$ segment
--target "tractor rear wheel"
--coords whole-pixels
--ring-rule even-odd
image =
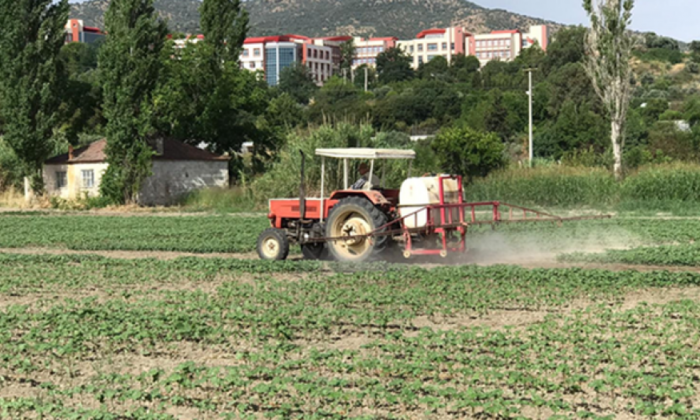
[[[257,244],[257,251],[260,258],[264,260],[280,261],[284,260],[288,257],[290,245],[285,231],[280,229],[272,228],[268,228],[260,234]]]
[[[340,239],[328,242],[327,247],[335,260],[349,262],[363,262],[377,256],[385,247],[388,241],[388,236],[375,236],[369,237],[365,236],[384,226],[388,223],[388,216],[366,199],[361,197],[349,197],[341,200],[331,209],[326,224],[326,236],[334,238],[359,236],[346,240]]]

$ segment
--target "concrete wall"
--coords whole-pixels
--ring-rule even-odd
[[[43,173],[44,185],[49,196],[56,196],[65,199],[75,199],[83,197],[86,194],[91,197],[95,197],[99,195],[99,189],[102,176],[108,165],[104,163],[85,163],[87,164],[57,165],[45,165]],[[83,185],[82,171],[89,171],[93,170],[94,183],[92,188],[84,188]],[[67,183],[65,187],[57,189],[57,172],[66,172]]]
[[[171,161],[155,160],[153,164],[153,175],[144,182],[139,198],[140,204],[145,205],[165,205],[172,204],[183,195],[189,192],[200,189],[214,187],[227,188],[229,183],[228,161]]]

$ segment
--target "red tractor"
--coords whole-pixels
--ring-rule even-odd
[[[563,219],[546,213],[497,202],[465,203],[461,176],[449,175],[433,175],[411,178],[410,163],[415,157],[415,152],[411,150],[349,148],[345,149],[318,149],[315,154],[321,157],[321,193],[319,198],[306,198],[304,184],[304,158],[302,154],[302,172],[299,198],[271,199],[269,216],[272,225],[258,237],[257,251],[260,257],[267,260],[283,260],[287,258],[291,243],[299,244],[305,259],[325,259],[329,256],[338,261],[361,262],[376,258],[388,248],[400,247],[404,257],[409,258],[415,255],[438,255],[445,258],[450,252],[466,252],[466,232],[471,225],[511,222],[581,220],[599,216]],[[375,177],[375,162],[390,159],[404,159],[409,161],[409,176],[399,189],[384,188],[384,180]],[[325,158],[341,159],[343,163],[343,189],[335,191],[325,198]],[[368,172],[351,188],[348,182],[349,160],[369,161]],[[502,208],[508,208],[508,218],[502,218]]]

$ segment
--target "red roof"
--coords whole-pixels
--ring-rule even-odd
[[[396,37],[373,37],[368,39],[370,40],[368,41],[398,41],[398,38]]]
[[[84,32],[90,32],[95,33],[102,34],[102,33],[101,29],[94,27],[92,27],[84,26],[83,29]]]
[[[310,38],[302,35],[292,34],[286,34],[285,36],[291,39],[298,39],[310,41],[312,39]]]
[[[491,34],[512,34],[519,33],[519,30],[502,30],[498,31],[492,31]]]
[[[418,40],[423,38],[427,35],[436,34],[444,34],[446,31],[446,29],[442,29],[434,28],[435,29],[430,29],[420,32],[417,36]]]
[[[279,36],[269,36],[261,37],[245,38],[244,44],[264,43],[273,42],[281,42],[290,41],[290,37],[283,35]]]
[[[330,41],[348,41],[353,39],[353,37],[351,36],[331,36],[329,37],[315,38],[318,39]]]
[[[173,139],[163,139],[163,153],[154,155],[153,160],[169,160],[184,161],[188,160],[197,161],[210,161],[229,160],[229,157],[214,154],[209,152]],[[104,163],[106,159],[105,149],[107,144],[106,138],[92,143],[84,147],[74,150],[70,159],[69,153],[62,154],[48,159],[44,164],[69,164],[92,163]]]

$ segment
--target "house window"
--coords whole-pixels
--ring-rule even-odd
[[[242,53],[243,58],[244,57],[248,57],[249,55],[249,51],[248,49],[244,49]]]
[[[410,48],[409,49],[410,53],[413,53],[414,51],[414,46],[412,45],[408,47]]]
[[[249,68],[254,69],[255,67],[255,62],[250,62],[249,64]]]
[[[61,189],[66,187],[67,185],[67,172],[63,171],[57,171],[56,174],[56,189]]]
[[[451,43],[451,50],[454,51],[455,49],[455,43]]]
[[[446,50],[447,48],[447,44],[448,43],[444,42],[442,44],[442,50]]]
[[[417,49],[417,51],[422,52],[423,50],[423,44],[418,44]]]
[[[81,171],[82,175],[82,185],[83,189],[90,189],[94,187],[94,170],[83,170]]]
[[[261,51],[260,48],[255,48],[254,51],[254,55],[255,57],[259,57],[261,55]]]
[[[420,56],[419,55],[418,60],[419,65],[422,64],[423,64],[423,58],[424,57]]]
[[[428,52],[429,51],[437,51],[438,47],[437,43],[431,43],[427,45]]]

